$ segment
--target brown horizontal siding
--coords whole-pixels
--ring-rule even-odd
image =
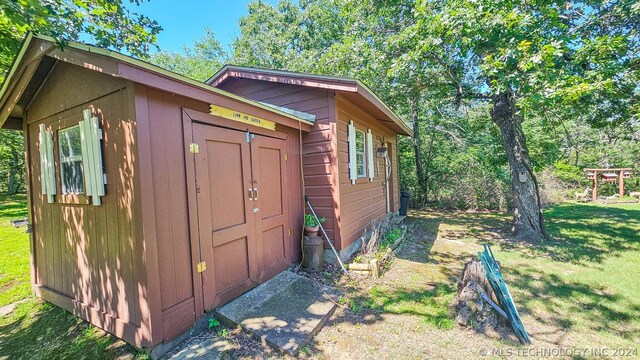
[[[302,135],[303,144],[302,149],[304,175],[305,193],[310,196],[311,202],[319,216],[327,218],[324,226],[329,236],[339,244],[337,213],[338,205],[338,193],[331,188],[336,184],[337,175],[333,171],[333,143],[335,139],[335,126],[332,126],[332,110],[329,99],[334,96],[326,90],[311,88],[301,86],[256,80],[231,78],[221,84],[220,88],[250,99],[309,113],[316,116],[316,120],[311,132]]]
[[[393,131],[385,127],[381,123],[357,106],[341,96],[337,96],[337,154],[339,174],[341,229],[343,248],[361,236],[373,219],[379,218],[386,214],[386,202],[384,182],[384,160],[376,158],[374,162],[374,181],[369,181],[368,177],[364,179],[358,179],[354,185],[349,178],[348,160],[348,141],[347,130],[349,121],[353,120],[357,129],[363,131],[372,130],[374,142],[374,154],[377,146],[381,145],[383,138],[385,143],[391,142],[395,148],[396,137]],[[392,161],[392,176],[397,176],[395,169],[397,162],[395,155],[390,153]]]
[[[54,70],[27,112],[26,142],[28,147],[30,204],[33,227],[35,283],[37,292],[48,300],[77,314],[112,333],[138,344],[148,339],[134,337],[142,321],[142,296],[138,285],[146,280],[141,262],[143,250],[137,232],[140,216],[138,202],[136,127],[130,100],[133,95],[130,83],[120,80],[117,90],[113,78],[61,62]],[[106,195],[101,198],[102,206],[90,205],[85,195],[61,195],[59,145],[57,141],[57,130],[76,125],[83,119],[82,110],[92,108],[103,129],[103,164],[107,176]],[[58,190],[54,203],[48,203],[46,197],[41,194],[41,186],[38,133],[41,122],[54,131],[54,154]],[[93,84],[93,91],[85,93],[83,84]]]

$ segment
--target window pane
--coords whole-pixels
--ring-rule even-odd
[[[63,194],[78,194],[83,193],[83,166],[82,161],[77,161],[73,162],[61,163],[62,190]]]
[[[366,177],[365,150],[365,135],[363,131],[356,130],[356,164],[357,174],[358,178],[362,178]]]
[[[364,153],[365,144],[364,143],[364,132],[360,131],[356,131],[356,151]]]
[[[63,194],[78,194],[83,193],[83,167],[79,125],[62,130],[58,132],[58,139],[60,151],[60,157],[61,169],[60,174]]]
[[[81,152],[80,133],[79,126],[76,126],[66,129],[60,131],[59,137],[61,156],[62,159],[66,159],[77,156],[82,156]]]

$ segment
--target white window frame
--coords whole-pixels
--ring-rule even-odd
[[[366,138],[366,133],[363,131],[356,128],[355,131],[355,136],[356,166],[356,170],[357,178],[367,178],[367,171]],[[358,138],[359,134],[361,135],[362,141],[359,145]],[[358,160],[362,156],[362,161],[360,164]]]
[[[63,144],[61,140],[65,133],[77,127],[79,133],[81,130],[79,125],[75,125],[58,130],[58,146],[60,162],[60,174],[61,186],[62,194],[69,195],[77,195],[84,194],[86,186],[84,179],[84,161],[82,153],[70,156],[64,157],[63,155],[62,148]],[[83,165],[82,186],[82,191],[78,192],[73,192],[67,191],[64,187],[64,180],[65,172],[63,164],[71,164],[79,161]],[[80,142],[81,140],[79,137],[78,139]]]

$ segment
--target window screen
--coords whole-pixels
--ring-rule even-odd
[[[81,139],[79,126],[75,126],[58,131],[58,141],[60,149],[60,172],[62,191],[63,194],[82,194],[84,191],[83,161],[81,149]]]

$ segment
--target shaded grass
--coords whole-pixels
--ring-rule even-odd
[[[457,244],[457,248],[452,246],[445,252],[432,250],[428,257],[442,267],[440,274],[431,275],[442,285],[455,285],[463,257],[472,258],[481,243],[491,243],[496,257],[502,264],[503,274],[528,329],[538,342],[567,346],[635,347],[640,341],[640,257],[640,204],[614,204],[608,205],[567,203],[554,206],[545,211],[547,229],[552,239],[541,244],[514,242],[509,239],[509,217],[501,214],[478,213],[414,212],[414,220],[422,224],[425,229],[437,230],[431,236],[444,238],[446,244]]]
[[[450,329],[455,325],[449,314],[449,308],[452,296],[455,292],[453,288],[446,284],[440,284],[431,289],[396,289],[383,285],[373,287],[369,292],[370,297],[367,305],[370,309],[393,314],[408,314],[420,316],[425,323],[443,329]]]
[[[15,310],[7,316],[0,318],[0,358],[20,359],[98,359],[135,358],[139,359],[148,358],[146,354],[138,353],[124,342],[93,326],[64,310],[53,305],[34,298],[29,299],[17,305]]]
[[[13,311],[7,315],[0,317],[0,359],[86,359],[147,358],[146,354],[139,352],[124,342],[64,310],[34,297],[31,293],[29,236],[25,232],[25,227],[15,228],[11,225],[10,220],[23,218],[27,216],[26,196],[22,195],[15,196],[0,196],[0,307],[21,300],[26,300],[18,303]]]

